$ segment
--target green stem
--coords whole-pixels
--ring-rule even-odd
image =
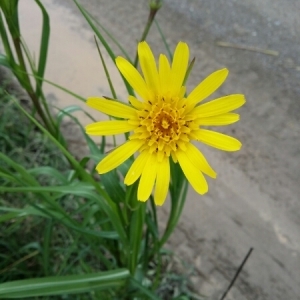
[[[55,136],[56,131],[54,126],[53,128],[53,123],[49,122],[49,120],[46,116],[41,106],[40,105],[39,100],[36,95],[32,87],[28,74],[21,47],[21,42],[19,37],[15,37],[17,38],[13,38],[13,41],[17,55],[21,69],[22,69],[22,77],[20,81],[20,74],[16,74],[19,80],[22,84],[25,89],[32,100],[33,104],[46,127],[51,134]]]
[[[151,251],[149,255],[149,261],[153,259],[154,256],[159,254],[159,252],[170,236],[174,230],[180,218],[185,203],[188,186],[187,180],[185,178],[181,178],[178,183],[176,179],[174,182],[175,189],[173,193],[171,191],[172,204],[170,213],[166,228],[161,239],[155,243],[154,247]]]
[[[163,248],[162,247],[169,238],[176,226],[182,213],[183,208],[185,203],[187,191],[188,189],[188,184],[186,180],[184,179],[182,186],[182,187],[179,198],[176,202],[177,202],[175,206],[173,202],[172,204],[171,213],[170,212],[171,217],[168,221],[167,227],[162,237],[159,242],[159,249]]]
[[[0,12],[0,31],[1,39],[5,50],[6,56],[7,54],[8,60],[10,65],[14,65],[15,63],[14,58],[10,45],[7,34],[5,28],[2,16],[2,12]]]
[[[142,245],[143,235],[144,233],[143,229],[145,222],[145,218],[147,203],[138,203],[137,209],[132,211],[129,220],[130,220],[129,225],[129,232],[130,248],[128,254],[127,266],[131,274],[134,276],[139,262],[140,253]],[[133,199],[138,202],[137,198]],[[137,183],[134,184],[137,185]]]
[[[141,42],[145,40],[148,34],[155,17],[158,10],[157,8],[150,8],[149,17],[148,15],[148,20],[145,27],[141,38],[140,41]],[[137,67],[138,61],[138,54],[136,51],[136,54],[134,62],[134,67]]]

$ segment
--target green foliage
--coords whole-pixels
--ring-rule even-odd
[[[45,79],[44,74],[46,66],[50,32],[50,20],[47,12],[41,1],[35,0],[36,5],[40,8],[42,16],[40,47],[37,65],[33,59],[25,43],[21,38],[18,17],[18,1],[0,1],[0,34],[5,50],[5,55],[0,57],[0,64],[10,69],[33,102],[27,107],[22,106],[18,100],[7,92],[4,85],[0,91],[0,281],[0,298],[39,299],[43,296],[53,299],[159,299],[161,284],[163,277],[162,248],[177,225],[186,197],[187,183],[178,165],[172,164],[171,175],[172,182],[170,186],[171,210],[165,231],[160,234],[154,201],[151,197],[148,204],[137,201],[137,182],[129,187],[124,185],[121,178],[128,169],[132,159],[100,178],[95,173],[95,166],[103,156],[106,144],[103,137],[101,145],[96,144],[85,132],[83,127],[73,113],[83,109],[76,105],[61,109],[54,117],[43,93],[43,82],[49,83],[82,101],[82,97]],[[79,161],[68,149],[67,142],[61,134],[61,128],[65,117],[70,118],[83,134],[90,153]],[[116,57],[104,34],[128,57],[127,53],[111,34],[88,13],[78,2],[73,0],[113,61]],[[113,97],[116,97],[115,90],[98,45],[100,57]],[[155,15],[151,14],[141,38],[145,40]],[[124,78],[124,83],[129,94],[133,96],[134,92]],[[28,76],[33,76],[33,85]],[[164,42],[166,41],[160,29]],[[8,28],[3,25],[6,21]],[[164,293],[164,299],[168,298]]]
[[[63,276],[48,277],[16,281],[5,283],[1,285],[0,296],[5,297],[9,299],[14,298],[31,298],[35,296],[61,295],[70,294],[76,294],[92,290],[96,291],[102,289],[117,288],[123,285],[126,280],[129,276],[129,272],[125,269],[121,269],[116,271],[108,271],[95,274],[87,274]]]

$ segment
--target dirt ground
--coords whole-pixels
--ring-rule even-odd
[[[225,67],[229,68],[230,74],[226,82],[214,96],[236,93],[246,94],[247,104],[240,111],[242,120],[237,124],[222,129],[222,131],[235,136],[243,142],[243,149],[236,153],[225,153],[199,145],[218,174],[217,180],[209,180],[210,189],[207,195],[200,197],[190,190],[179,226],[167,246],[195,267],[195,275],[191,278],[199,294],[207,295],[211,299],[219,299],[250,247],[254,247],[254,251],[227,299],[244,300],[292,300],[300,299],[300,142],[300,106],[299,102],[300,90],[300,1],[266,0],[229,0],[225,1],[211,0],[166,0],[157,18],[172,48],[179,40],[186,41],[190,47],[191,55],[197,59],[189,81],[189,90],[213,71]],[[56,47],[52,46],[49,53],[48,78],[85,96],[109,93],[99,62],[90,29],[71,1],[46,0],[49,9],[53,14],[53,24],[52,38]],[[112,33],[132,56],[135,51],[135,44],[131,41],[139,39],[147,16],[147,1],[123,0],[80,0],[82,4]],[[166,51],[155,26],[151,30],[148,40],[157,53]],[[60,94],[49,89],[49,97],[62,107],[75,102]],[[70,139],[77,153],[85,148],[76,137],[76,129],[69,128]],[[168,204],[160,209],[162,227],[168,212]],[[116,71],[112,69],[117,85],[122,84]],[[30,28],[30,34],[35,35],[35,27]],[[55,60],[55,54],[66,59]],[[119,96],[124,90],[119,88]],[[32,19],[26,23],[32,24]]]

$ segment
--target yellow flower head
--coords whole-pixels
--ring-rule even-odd
[[[186,89],[183,85],[189,62],[189,49],[187,43],[179,42],[175,50],[171,66],[165,55],[160,54],[158,67],[149,45],[145,42],[140,42],[138,47],[139,60],[143,76],[138,71],[132,64],[122,57],[116,57],[116,64],[119,70],[141,99],[129,96],[130,105],[100,97],[92,97],[87,99],[87,105],[113,117],[123,118],[123,120],[104,121],[91,124],[86,127],[86,132],[91,135],[113,135],[128,132],[133,132],[127,141],[105,157],[97,166],[97,171],[102,174],[116,168],[136,152],[140,152],[131,166],[124,180],[126,185],[130,185],[140,178],[138,190],[138,200],[145,201],[149,198],[155,183],[154,198],[156,205],[162,205],[167,197],[170,179],[170,166],[169,162],[170,156],[175,163],[178,162],[184,174],[192,186],[200,195],[208,192],[208,186],[203,173],[215,179],[216,174],[200,151],[192,144],[193,140],[202,142],[216,148],[227,151],[235,151],[240,149],[241,143],[232,137],[202,128],[202,126],[228,125],[239,120],[239,115],[231,112],[244,104],[246,99],[240,94],[229,95],[203,104],[198,104],[214,92],[225,80],[228,74],[228,69],[222,69],[213,73],[198,85],[189,95],[185,96]]]

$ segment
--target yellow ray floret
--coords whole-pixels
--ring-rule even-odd
[[[203,126],[221,126],[231,124],[239,120],[239,114],[231,113],[245,103],[245,97],[240,94],[229,95],[201,104],[200,102],[209,96],[221,86],[228,75],[228,69],[221,69],[211,74],[192,90],[190,94],[185,96],[186,89],[183,85],[189,64],[189,49],[187,43],[179,42],[174,52],[171,64],[164,54],[160,54],[157,66],[155,58],[149,46],[145,41],[138,44],[138,53],[142,74],[129,62],[121,57],[116,58],[116,64],[120,72],[140,97],[128,96],[129,104],[101,97],[92,97],[87,100],[88,105],[110,116],[123,119],[117,120],[97,122],[86,126],[86,133],[93,135],[111,135],[130,132],[129,140],[108,154],[97,166],[97,171],[102,174],[116,168],[135,153],[139,153],[126,174],[124,181],[125,185],[130,185],[140,179],[138,189],[138,200],[146,202],[155,188],[154,197],[156,205],[162,205],[167,197],[170,180],[170,159],[179,164],[185,176],[197,193],[204,194],[208,191],[208,184],[203,174],[216,178],[216,173],[193,142],[201,142],[213,147],[226,151],[238,151],[241,147],[241,143],[233,137],[203,128]]]
[[[100,121],[102,122],[98,122],[90,124],[86,126],[86,133],[90,135],[99,135],[103,136],[120,134],[134,130],[136,126],[128,123],[128,121]]]

